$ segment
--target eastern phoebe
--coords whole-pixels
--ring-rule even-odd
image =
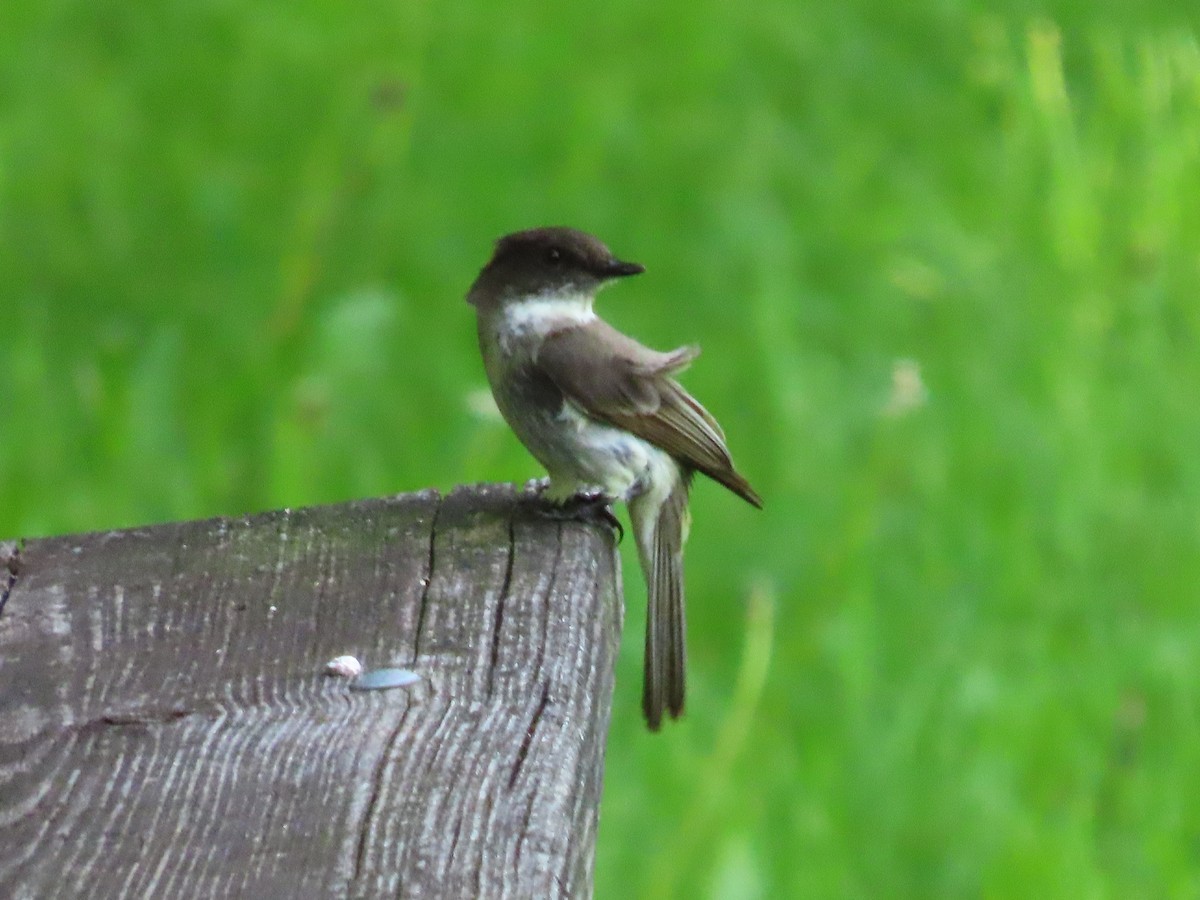
[[[689,524],[687,501],[692,474],[699,470],[760,509],[761,498],[735,469],[718,422],[673,378],[701,352],[690,345],[666,353],[649,349],[606,324],[592,311],[596,293],[613,279],[643,273],[644,266],[617,260],[603,243],[591,235],[566,227],[548,227],[511,234],[498,240],[492,257],[473,283],[466,300],[476,308],[479,343],[492,392],[502,415],[527,449],[544,465],[551,479],[543,495],[556,505],[596,493],[604,505],[621,499],[627,503],[648,592],[643,708],[650,730],[658,730],[665,709],[673,719],[683,712],[685,695],[685,623],[682,551]]]

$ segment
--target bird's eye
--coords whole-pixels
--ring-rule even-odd
[[[547,260],[552,264],[558,265],[562,259],[562,251],[557,247],[550,247],[547,252]]]

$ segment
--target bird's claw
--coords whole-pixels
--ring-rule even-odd
[[[588,499],[580,505],[577,515],[584,521],[602,521],[616,532],[618,546],[624,539],[624,529],[622,524],[615,514],[607,498],[601,495],[595,498]]]
[[[624,528],[612,509],[610,499],[601,492],[581,492],[569,498],[560,505],[546,504],[542,507],[543,514],[550,518],[561,520],[580,521],[589,523],[603,522],[616,532],[618,545],[624,540]]]

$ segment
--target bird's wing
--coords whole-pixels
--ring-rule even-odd
[[[560,389],[565,399],[593,418],[625,430],[664,450],[688,467],[705,473],[755,505],[761,507],[761,499],[734,467],[719,424],[671,375],[684,369],[699,353],[699,347],[687,346],[665,353],[647,348],[599,320],[567,329],[549,335],[538,350],[535,364]]]

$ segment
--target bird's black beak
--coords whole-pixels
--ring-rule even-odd
[[[603,273],[607,278],[625,277],[643,273],[645,269],[643,265],[637,263],[625,262],[614,259],[606,265]]]

